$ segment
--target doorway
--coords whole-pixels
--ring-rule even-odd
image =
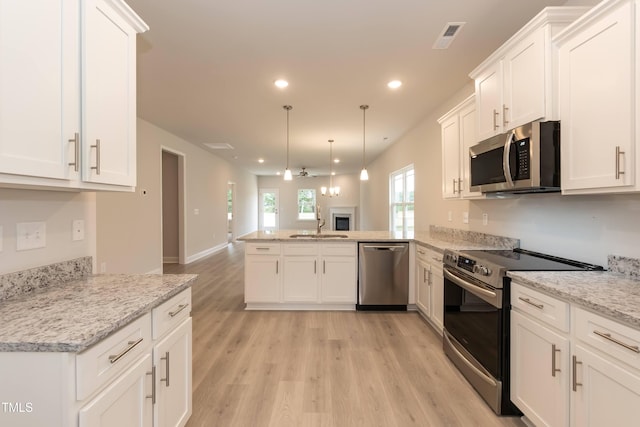
[[[235,197],[235,185],[233,182],[229,182],[227,192],[227,219],[228,223],[227,238],[228,243],[233,243],[235,240],[235,209],[234,205]]]
[[[279,194],[278,189],[259,189],[259,230],[270,231],[275,231],[279,229]]]
[[[174,263],[185,264],[184,205],[184,184],[185,158],[183,154],[167,148],[161,148],[162,163],[161,176],[162,189],[161,194],[161,204],[162,226],[161,230],[162,248],[161,258],[162,264],[169,263]]]

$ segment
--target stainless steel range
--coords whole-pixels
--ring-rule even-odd
[[[505,415],[521,413],[509,400],[510,279],[505,275],[509,271],[559,271],[582,270],[603,270],[602,267],[519,249],[512,250],[477,250],[457,252],[446,250],[444,254],[444,351],[467,379],[496,413]]]

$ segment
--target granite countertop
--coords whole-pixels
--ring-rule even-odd
[[[404,241],[412,241],[441,253],[446,249],[458,250],[485,249],[510,249],[519,246],[519,240],[479,233],[461,231],[456,233],[448,232],[443,233],[433,228],[429,231],[419,231],[406,234],[388,231],[323,231],[322,235],[346,235],[346,238],[315,238],[315,230],[290,230],[268,231],[257,231],[241,236],[238,240],[250,242],[262,242],[271,241],[276,242],[309,241],[332,242],[350,242],[373,241],[381,242]],[[290,237],[295,234],[300,235],[308,235],[308,238],[302,237]]]
[[[104,338],[121,327],[129,323],[193,284],[198,276],[193,274],[173,275],[115,275],[95,275],[61,284],[57,284],[13,297],[0,302],[0,351],[51,352],[80,352]]]
[[[608,271],[576,271],[572,272],[509,272],[508,276],[519,283],[590,310],[636,329],[640,329],[640,280],[619,273]]]

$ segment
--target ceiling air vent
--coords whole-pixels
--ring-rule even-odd
[[[463,22],[448,22],[445,26],[436,40],[432,48],[435,49],[447,49],[453,40],[459,32],[459,30],[467,23]]]
[[[235,148],[231,145],[227,143],[205,143],[204,145],[209,148],[211,149],[218,150],[225,150],[229,149],[230,150]]]

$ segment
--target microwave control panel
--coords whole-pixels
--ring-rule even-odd
[[[512,142],[515,147],[515,158],[516,159],[510,158],[511,164],[512,179],[517,180],[530,179],[530,159],[531,155],[530,150],[530,142],[529,138],[528,138]],[[512,145],[512,154],[514,151]],[[512,163],[515,160],[516,164]]]

